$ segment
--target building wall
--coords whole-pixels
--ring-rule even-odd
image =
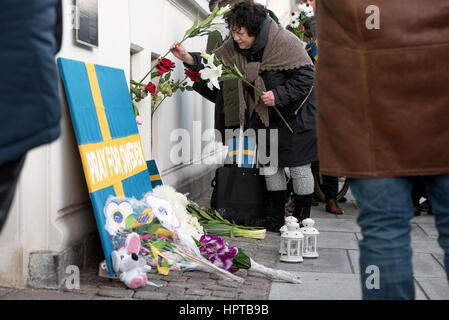
[[[30,254],[60,253],[69,250],[89,235],[96,232],[96,226],[85,181],[78,150],[67,106],[64,100],[61,138],[51,144],[39,147],[28,153],[8,220],[0,237],[0,286],[23,287],[29,283]],[[152,53],[164,54],[173,41],[182,39],[185,30],[191,26],[198,10],[203,18],[208,15],[208,1],[201,0],[99,0],[99,48],[90,48],[76,43],[71,12],[76,0],[63,0],[64,20],[63,46],[58,56],[124,69],[127,79],[141,79],[150,66]],[[206,185],[192,183],[199,178],[211,173],[216,167],[207,163],[212,163],[222,156],[222,147],[218,145],[215,150],[203,153],[203,148],[211,141],[201,141],[202,133],[214,126],[214,105],[193,92],[177,94],[164,102],[151,121],[150,97],[137,104],[145,123],[139,128],[146,158],[157,160],[165,183],[188,192],[192,185]],[[183,129],[188,135],[192,146],[188,158],[182,163],[173,163],[169,153],[180,143],[169,138],[175,129]],[[198,38],[185,41],[186,49],[193,51],[202,51],[206,43],[206,38]],[[183,66],[170,55],[177,64],[174,77],[183,77]],[[138,52],[130,55],[131,44],[142,49]]]

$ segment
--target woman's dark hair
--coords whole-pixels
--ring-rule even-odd
[[[224,17],[231,31],[238,30],[243,27],[247,30],[249,36],[257,36],[260,31],[262,23],[267,16],[268,11],[263,5],[254,3],[247,3],[243,2],[235,5],[232,8]]]

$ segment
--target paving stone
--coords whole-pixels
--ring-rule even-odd
[[[429,253],[444,254],[444,252],[441,248],[437,242],[437,240],[432,238],[424,238],[412,237],[412,240],[411,244],[414,251],[415,252]]]
[[[421,288],[415,278],[414,282],[415,292],[415,300],[429,300],[429,299]]]
[[[315,226],[320,232],[324,231],[345,232],[360,232],[360,228],[354,220],[346,219],[324,218],[318,218],[314,220],[316,221]]]
[[[207,301],[212,300],[229,300],[228,298],[213,296],[203,296],[205,297],[201,297],[201,300],[209,300]]]
[[[414,252],[412,262],[415,276],[424,277],[445,277],[445,271],[438,262],[431,254],[427,253]],[[348,250],[351,262],[355,273],[358,274],[360,273],[359,268],[359,260],[360,252],[356,250]]]
[[[167,298],[168,294],[169,293],[158,292],[142,291],[138,291],[140,292],[136,292],[133,296],[134,299],[153,300],[164,300]]]
[[[417,277],[445,277],[446,274],[444,269],[432,255],[428,253],[423,253],[415,252],[413,255],[413,261],[414,275]]]
[[[199,278],[203,279],[210,278],[210,273],[206,272],[198,271],[189,271],[187,272],[183,272],[183,274],[182,275],[189,278]]]
[[[206,296],[193,295],[185,294],[184,293],[184,298],[180,300],[204,300],[202,299],[206,297]]]
[[[1,297],[0,296],[0,300],[88,300],[94,297],[92,295],[88,295],[65,292],[57,290],[35,289],[25,289],[23,290],[16,290],[8,294]]]
[[[319,257],[315,259],[306,259],[301,263],[290,263],[278,261],[275,268],[282,270],[300,272],[323,272],[348,273],[352,273],[351,265],[349,260],[345,249],[319,249]]]
[[[416,224],[425,232],[427,236],[433,238],[437,238],[439,234],[434,222],[428,223],[420,223],[422,222]]]
[[[434,258],[438,261],[443,268],[445,267],[444,256],[444,254],[438,254],[434,253],[432,254]]]
[[[12,288],[8,288],[0,287],[0,298],[1,298],[11,293],[17,289]]]
[[[237,296],[237,292],[233,291],[213,291],[212,294],[212,296],[218,297],[229,298],[236,298]]]
[[[188,290],[184,293],[187,295],[193,295],[204,296],[208,296],[212,294],[212,291],[210,290],[199,289],[189,288],[191,289],[186,289]]]
[[[219,280],[218,283],[218,285],[226,287],[235,288],[242,286],[243,285],[237,282],[238,281],[224,280]]]
[[[208,278],[204,279],[200,278],[191,278],[187,280],[187,283],[193,283],[203,285],[217,284],[217,280],[212,279]]]
[[[209,285],[206,287],[208,290],[217,291],[229,291],[229,292],[237,290],[235,289],[237,288],[223,286],[221,285],[215,284],[217,285]]]
[[[331,273],[304,273],[301,273],[302,284],[293,284],[275,281],[272,285],[269,296],[269,300],[361,300],[361,290],[359,276],[353,274]]]
[[[159,291],[157,292],[161,292],[171,294],[177,294],[179,295],[184,293],[186,289],[185,287],[174,286],[170,286],[170,283],[168,286],[159,288]],[[196,288],[198,286],[192,286]]]
[[[115,280],[111,281],[102,283],[99,284],[99,288],[104,289],[125,289],[127,288],[125,284],[119,280]]]
[[[133,290],[123,289],[100,289],[97,294],[97,295],[101,296],[117,298],[130,298],[133,296],[134,292]]]
[[[320,233],[318,240],[318,249],[325,248],[330,248],[351,249],[358,249],[358,241],[354,233],[329,232],[324,231]]]
[[[257,292],[243,292],[238,295],[238,298],[244,300],[266,300],[267,298],[267,293],[263,293],[259,291]]]
[[[419,284],[427,295],[431,300],[449,300],[449,286],[447,278],[437,278],[419,277],[415,277]]]
[[[415,223],[411,223],[411,234],[412,238],[428,238],[428,236],[419,225]]]
[[[360,254],[359,250],[348,250],[349,258],[351,263],[352,269],[355,274],[360,274],[360,265],[359,260]]]

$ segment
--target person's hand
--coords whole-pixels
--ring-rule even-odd
[[[307,45],[307,42],[300,40],[304,47],[305,49]]]
[[[182,45],[177,42],[174,42],[172,46],[170,48],[171,53],[177,58],[182,61],[190,65],[192,65],[194,64],[194,60],[192,56],[188,53]]]
[[[275,97],[272,91],[267,91],[269,92],[263,92],[261,96],[261,100],[265,103],[264,104],[270,107],[274,107],[276,105],[275,101]]]

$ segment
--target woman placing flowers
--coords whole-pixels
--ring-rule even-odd
[[[278,129],[277,147],[279,162],[276,174],[265,177],[268,191],[267,198],[267,216],[258,224],[269,230],[277,232],[284,222],[285,193],[287,186],[283,168],[289,167],[293,179],[296,209],[295,214],[301,220],[309,217],[314,184],[310,164],[317,159],[317,149],[315,119],[316,112],[313,86],[314,74],[313,64],[303,46],[296,36],[284,29],[270,18],[266,8],[258,4],[238,3],[226,14],[225,18],[232,35],[216,52],[217,57],[227,66],[236,66],[250,83],[263,91],[254,90],[239,79],[238,91],[240,106],[239,115],[240,123],[254,129]],[[173,55],[197,71],[204,67],[198,54],[188,53],[182,45],[174,43],[171,48]],[[211,96],[219,89],[213,88],[210,92]],[[288,122],[288,126],[283,122],[282,117]],[[267,133],[267,146],[270,140]],[[280,110],[281,116],[275,111]]]

